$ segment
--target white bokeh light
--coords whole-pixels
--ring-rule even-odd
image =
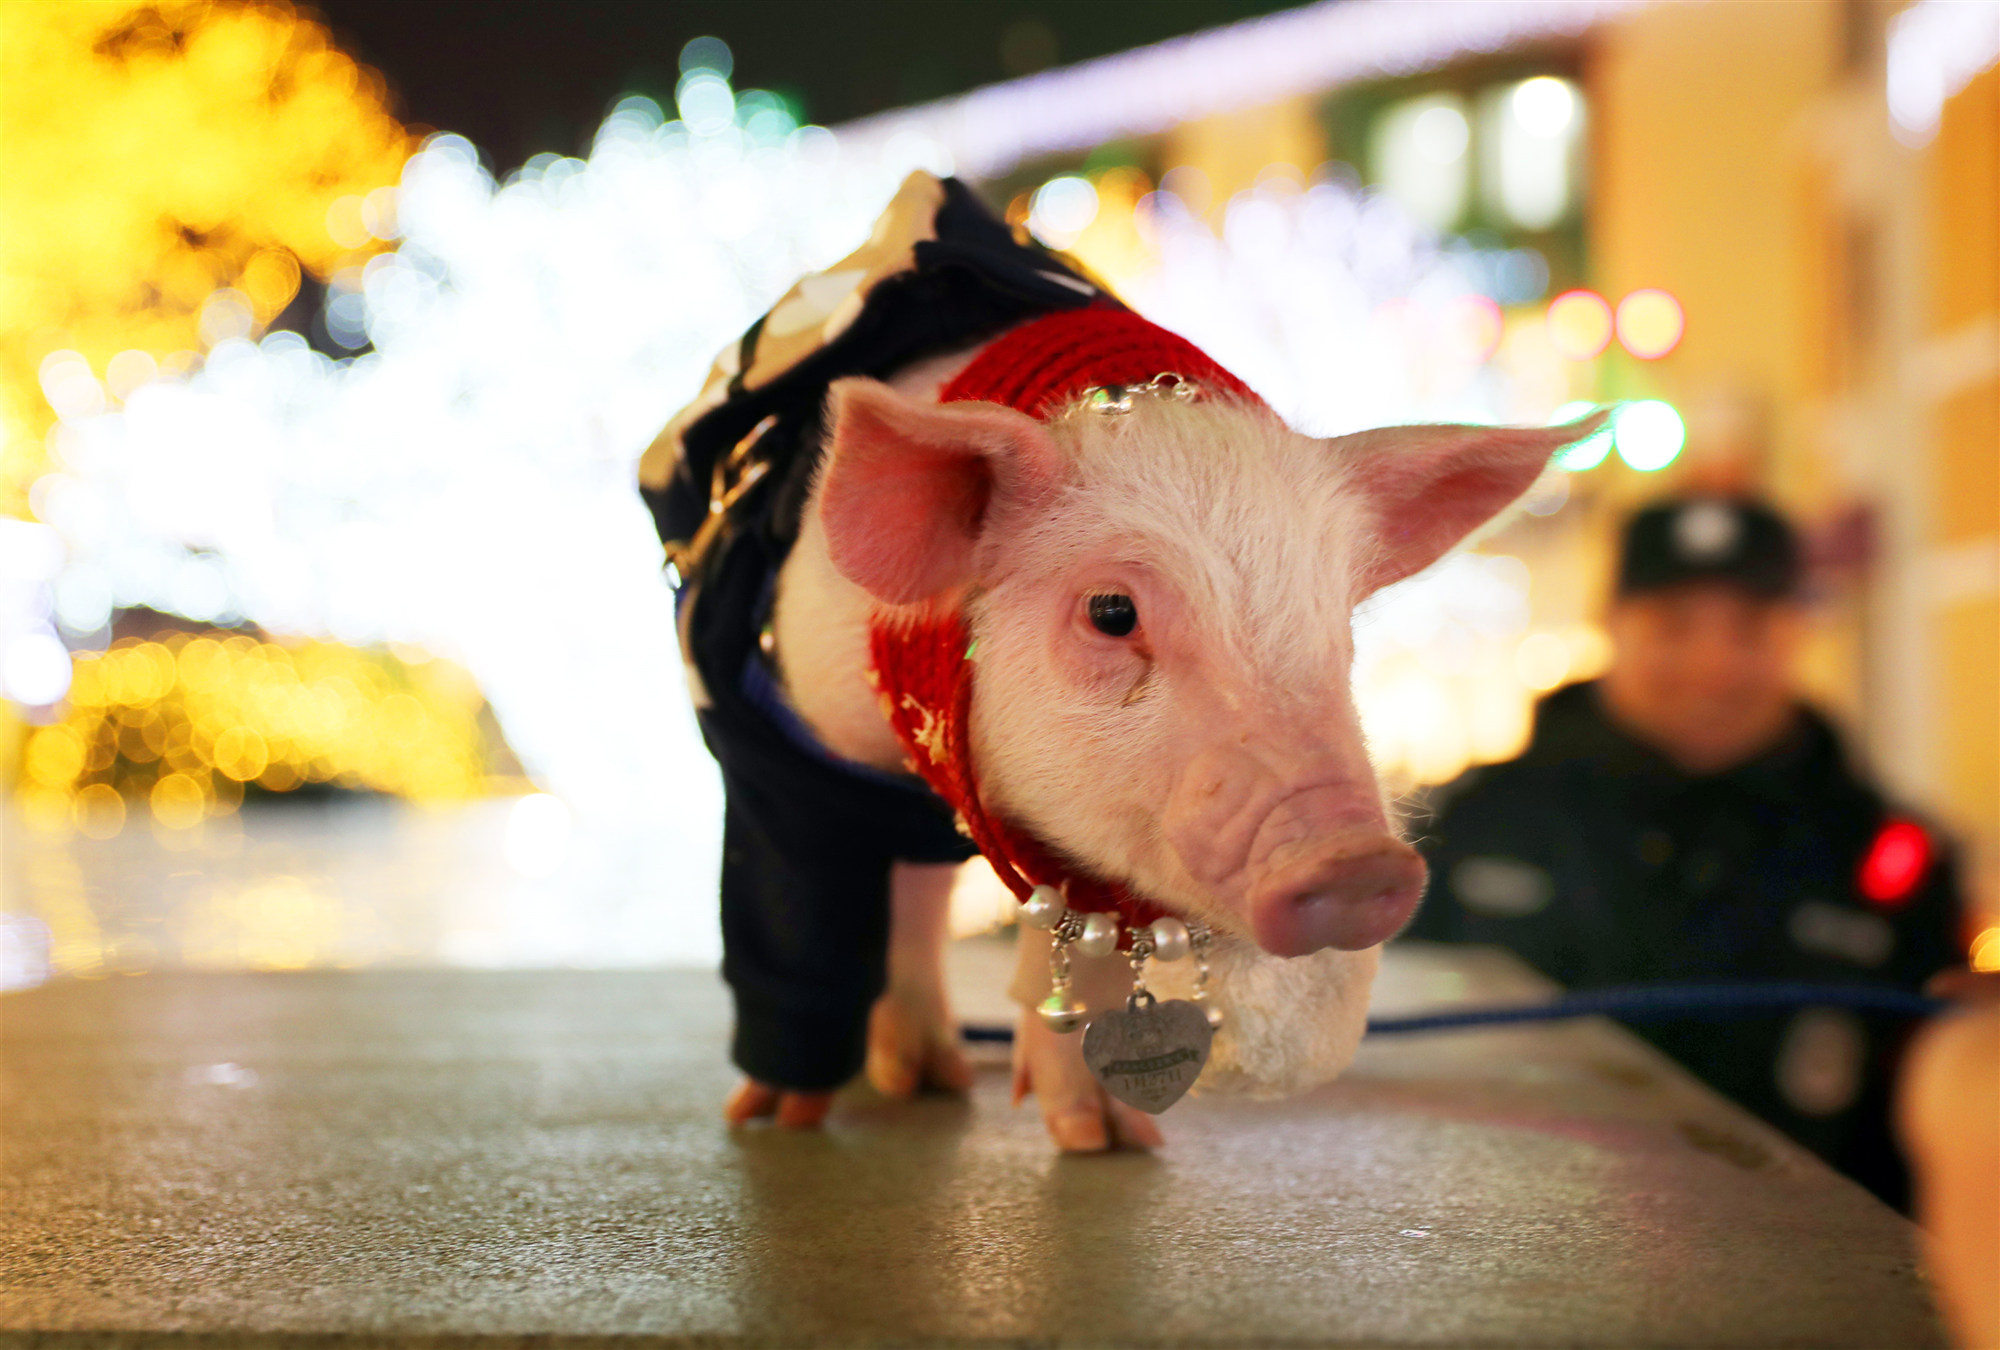
[[[573,823],[570,811],[562,799],[546,793],[533,793],[520,798],[509,812],[504,843],[504,856],[510,868],[522,877],[537,880],[552,876],[559,870],[569,854]]]
[[[1903,143],[1914,148],[1927,145],[1937,132],[1945,103],[1977,75],[2000,60],[2000,0],[1917,0],[1889,21],[1885,95],[1892,133]]]
[[[1314,434],[1330,435],[1401,422],[1526,420],[1504,376],[1456,341],[1451,325],[1466,297],[1477,294],[1503,256],[1441,238],[1391,199],[1325,180],[1302,191],[1266,187],[1240,193],[1228,203],[1219,236],[1170,192],[1155,193],[1142,204],[1141,222],[1160,261],[1154,270],[1124,282],[1125,297],[1148,317],[1192,339],[1251,385],[1293,424]]]
[[[46,630],[22,634],[8,643],[0,657],[0,687],[10,699],[30,707],[45,707],[59,702],[68,691],[71,677],[71,666],[67,650],[58,637]]]
[[[1509,98],[1511,112],[1529,134],[1546,139],[1560,138],[1572,125],[1579,103],[1574,87],[1566,81],[1550,76],[1536,76],[1515,86]]]
[[[59,352],[43,365],[43,387],[63,420],[51,440],[57,468],[34,486],[33,505],[68,561],[6,646],[9,694],[49,702],[51,618],[80,636],[102,627],[112,606],[147,606],[201,620],[248,619],[275,633],[417,646],[463,663],[479,681],[520,760],[573,819],[561,866],[563,904],[645,911],[644,924],[623,924],[617,961],[710,960],[719,949],[714,913],[720,790],[686,704],[658,538],[634,487],[636,458],[667,418],[697,392],[710,360],[802,273],[823,267],[857,245],[924,145],[853,161],[819,128],[790,130],[775,101],[748,90],[738,104],[760,120],[760,135],[729,122],[705,136],[637,98],[613,110],[586,160],[543,157],[496,185],[462,137],[438,135],[407,165],[399,191],[367,212],[401,247],[336,280],[329,306],[372,351],[335,363],[289,332],[247,341],[231,296],[212,302],[216,341],[195,377],[132,382],[117,410],[81,355]],[[523,871],[536,874],[549,854],[521,842]]]
[[[1028,224],[1036,238],[1054,248],[1069,248],[1095,218],[1099,208],[1098,196],[1092,184],[1081,176],[1065,175],[1043,184],[1034,194]]]
[[[1482,102],[1480,192],[1488,213],[1531,232],[1550,229],[1564,219],[1578,201],[1576,178],[1586,121],[1582,97],[1575,84],[1546,74],[1493,90]]]

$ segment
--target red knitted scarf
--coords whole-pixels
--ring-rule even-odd
[[[960,823],[1011,891],[1024,900],[1037,883],[1061,888],[1070,909],[1082,912],[1117,912],[1123,920],[1120,945],[1129,945],[1130,930],[1150,923],[1166,912],[1123,885],[1090,875],[1031,834],[985,809],[969,747],[974,659],[963,614],[926,608],[913,614],[879,616],[871,632],[871,681],[915,771],[955,810]],[[1206,388],[1255,399],[1248,388],[1194,345],[1118,306],[1099,304],[1078,310],[1058,312],[1019,326],[990,343],[940,393],[939,402],[984,401],[1002,404],[1039,418],[1051,416],[1093,387],[1144,383],[1163,373],[1183,376]]]

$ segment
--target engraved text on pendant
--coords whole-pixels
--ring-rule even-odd
[[[1183,1096],[1199,1075],[1209,1055],[1213,1031],[1201,1007],[1184,1000],[1156,1002],[1146,995],[1143,1002],[1136,1000],[1123,1009],[1102,1013],[1092,1019],[1084,1035],[1082,1049],[1087,1066],[1109,1093],[1122,1102],[1152,1114],[1161,1113]]]

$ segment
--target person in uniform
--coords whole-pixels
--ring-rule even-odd
[[[1503,946],[1571,990],[1648,982],[1778,980],[1920,989],[1931,976],[1964,960],[1955,867],[1936,832],[1888,802],[1857,772],[1832,725],[1800,697],[1795,664],[1805,625],[1798,540],[1782,516],[1754,500],[1693,496],[1646,507],[1627,524],[1607,624],[1615,653],[1603,678],[1558,689],[1539,704],[1530,745],[1517,760],[1473,770],[1434,794],[1415,830],[1430,867],[1429,892],[1406,937]],[[1907,1208],[1909,1181],[1893,1140],[1889,1110],[1897,1057],[1912,1028],[1896,1019],[1821,1007],[1735,1019],[1650,1022],[1631,1028],[1689,1069],[1900,1209]]]

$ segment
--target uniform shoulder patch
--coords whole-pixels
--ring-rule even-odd
[[[1788,934],[1795,946],[1803,950],[1869,968],[1880,966],[1895,950],[1895,933],[1889,922],[1877,914],[1849,906],[1836,905],[1823,900],[1810,900],[1796,907],[1787,922]]]
[[[1553,879],[1545,869],[1519,859],[1495,855],[1474,855],[1461,860],[1452,867],[1446,882],[1452,893],[1466,909],[1474,913],[1495,917],[1525,917],[1545,909],[1554,895]]]

